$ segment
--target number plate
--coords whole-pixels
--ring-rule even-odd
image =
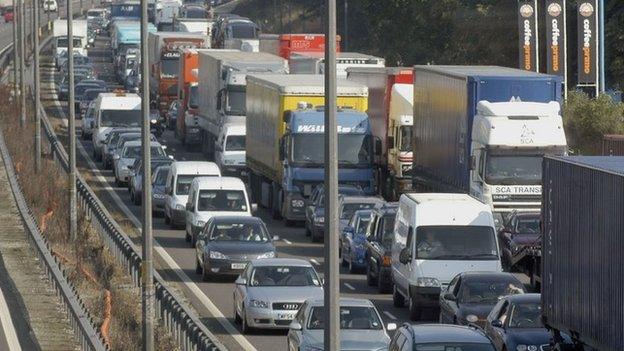
[[[295,313],[279,313],[277,316],[279,320],[290,320],[294,319],[295,315]]]
[[[231,265],[231,269],[233,269],[240,270],[245,268],[246,266],[246,264],[244,263],[232,263]]]

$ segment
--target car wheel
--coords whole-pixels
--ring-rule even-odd
[[[166,211],[164,211],[164,220],[165,224],[169,225],[171,221],[169,216],[168,215]]]
[[[190,243],[191,241],[191,235],[187,232],[189,231],[185,230],[185,241]]]
[[[320,242],[321,240],[320,241],[320,236],[316,235],[316,231],[314,230],[312,230],[311,235],[311,241],[314,242]]]
[[[204,262],[204,264],[202,267],[202,281],[210,281],[211,279],[211,275]],[[204,261],[205,263],[205,258]]]
[[[134,200],[135,205],[140,206],[142,203],[142,198],[140,194],[136,194],[136,191],[134,194]]]
[[[392,282],[390,281],[385,281],[379,276],[375,279],[377,280],[378,292],[383,294],[388,293],[390,293],[392,290]]]
[[[241,324],[242,320],[237,310],[236,305],[235,299],[233,297],[233,302],[234,320],[235,324]]]
[[[377,280],[374,276],[373,278],[372,272],[370,266],[370,262],[369,262],[366,267],[366,271],[367,285],[369,286],[373,286],[377,285]]]
[[[249,334],[252,332],[253,328],[252,328],[248,325],[246,315],[244,305],[242,309],[241,322],[241,332],[244,334]]]
[[[356,266],[353,264],[353,260],[351,259],[350,258],[348,266],[349,268],[349,272],[350,274],[354,274],[357,273],[358,270]]]
[[[398,308],[399,307],[403,307],[405,303],[405,299],[404,298],[398,291],[395,285],[393,288],[393,306]]]
[[[199,261],[196,256],[196,262],[195,273],[199,275],[200,274],[202,274],[202,267]]]
[[[308,225],[307,224],[307,220],[305,224],[304,223],[305,229],[305,236],[307,237],[311,236],[311,232]]]
[[[411,320],[414,321],[420,320],[421,316],[421,310],[416,304],[410,291],[408,302],[409,304],[409,315]]]

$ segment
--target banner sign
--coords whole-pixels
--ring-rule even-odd
[[[585,84],[594,85],[598,84],[598,13],[597,0],[580,0],[578,6],[578,84]]]
[[[566,21],[565,0],[547,0],[545,9],[547,38],[546,44],[547,50],[547,74],[563,76],[565,81],[566,61],[566,36],[567,32],[566,25]]]
[[[519,63],[521,69],[529,71],[538,71],[538,40],[537,17],[537,11],[536,0],[519,0],[518,3],[519,42]]]

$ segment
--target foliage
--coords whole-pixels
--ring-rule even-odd
[[[624,104],[620,103],[614,103],[608,95],[602,95],[596,99],[589,98],[585,93],[579,92],[570,92],[567,100],[564,106],[564,127],[570,148],[575,154],[592,155],[600,154],[601,150],[601,141],[604,134],[624,134]]]

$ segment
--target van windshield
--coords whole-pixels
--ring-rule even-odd
[[[498,260],[499,258],[496,242],[495,235],[493,228],[486,226],[422,226],[417,228],[416,237],[416,259],[439,260]]]
[[[197,211],[233,211],[238,212],[247,211],[247,206],[244,192],[239,190],[200,190],[197,207]]]
[[[102,110],[100,118],[100,125],[104,127],[139,127],[141,124],[141,109],[133,109],[131,110]]]

